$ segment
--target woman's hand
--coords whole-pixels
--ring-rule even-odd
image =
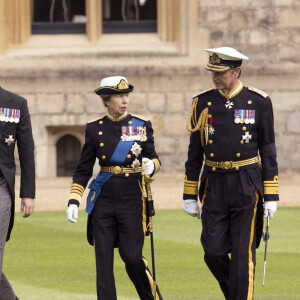
[[[72,223],[77,223],[78,215],[78,206],[75,204],[70,204],[68,207],[68,208],[66,212],[68,221],[70,221]],[[74,219],[73,217],[74,214]]]
[[[142,166],[145,167],[145,171],[147,175],[151,175],[153,172],[155,167],[154,166],[154,162],[151,160],[147,158],[143,158],[142,161]]]

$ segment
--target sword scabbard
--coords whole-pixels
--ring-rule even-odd
[[[263,239],[265,243],[264,261],[263,276],[263,286],[264,288],[265,281],[266,267],[267,251],[267,246],[269,238],[269,214],[267,217],[266,231],[264,235],[263,233]]]

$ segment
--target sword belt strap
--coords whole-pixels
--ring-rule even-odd
[[[102,167],[101,165],[101,172],[106,173],[115,174],[119,175],[117,174],[135,173],[141,173],[142,171],[142,167],[139,167],[135,169],[131,168],[129,168],[121,166],[110,166]]]
[[[259,159],[257,155],[256,157],[245,160],[239,161],[224,161],[218,162],[212,161],[205,159],[205,163],[207,166],[222,169],[232,169],[250,165],[254,164],[259,162]]]

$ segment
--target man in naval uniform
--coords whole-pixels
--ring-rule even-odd
[[[2,271],[3,258],[5,243],[9,240],[14,221],[15,201],[15,171],[16,169],[14,157],[15,144],[17,143],[21,170],[20,192],[21,204],[21,211],[24,212],[23,218],[29,217],[32,213],[34,208],[35,188],[34,144],[31,125],[30,117],[27,105],[27,100],[0,87],[0,299],[11,300],[18,299],[15,294],[8,280]]]
[[[272,103],[267,94],[255,88],[243,86],[240,80],[242,61],[249,58],[232,48],[222,47],[214,49],[205,49],[209,54],[209,61],[205,69],[210,71],[215,88],[203,92],[194,97],[187,125],[188,129],[191,133],[188,151],[188,158],[185,165],[184,199],[183,210],[192,216],[200,217],[200,211],[197,200],[199,195],[201,206],[202,231],[201,240],[204,251],[204,259],[208,267],[217,280],[226,299],[235,300],[253,299],[254,278],[256,249],[260,242],[263,224],[263,216],[272,218],[276,210],[279,198],[278,191],[278,168],[276,158]],[[198,189],[199,175],[203,164],[200,182],[199,194]]]
[[[100,87],[95,90],[96,94],[100,96],[107,110],[107,114],[87,124],[85,141],[79,162],[74,173],[67,213],[67,217],[70,222],[75,222],[78,215],[78,207],[84,191],[91,176],[96,158],[99,160],[100,172],[88,187],[90,191],[88,196],[86,211],[89,215],[89,219],[88,242],[95,245],[97,280],[97,295],[99,300],[116,300],[117,296],[113,271],[114,247],[118,247],[128,275],[135,287],[140,298],[144,300],[163,300],[159,290],[148,268],[148,264],[142,253],[147,226],[147,203],[146,184],[145,180],[152,176],[159,171],[161,165],[155,149],[153,130],[150,120],[127,112],[129,104],[129,93],[133,91],[133,86],[129,84],[126,78],[122,76],[112,76],[102,79]]]

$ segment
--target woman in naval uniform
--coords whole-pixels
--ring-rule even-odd
[[[133,91],[133,86],[129,84],[126,78],[121,76],[106,77],[101,81],[100,88],[96,89],[95,93],[100,96],[107,110],[107,114],[96,120],[89,122],[86,127],[85,142],[73,179],[67,213],[68,220],[75,223],[78,216],[78,209],[83,193],[92,174],[95,161],[98,157],[101,171],[89,186],[90,191],[88,196],[86,210],[92,225],[92,237],[88,238],[90,243],[95,245],[97,278],[97,291],[98,299],[109,300],[117,300],[113,269],[114,247],[118,247],[120,255],[125,264],[126,270],[137,291],[139,298],[145,300],[162,299],[158,289],[156,288],[147,265],[147,261],[143,258],[142,253],[146,228],[146,200],[144,176],[153,176],[160,168],[160,162],[155,150],[153,132],[151,121],[127,112],[129,103],[129,93]]]

